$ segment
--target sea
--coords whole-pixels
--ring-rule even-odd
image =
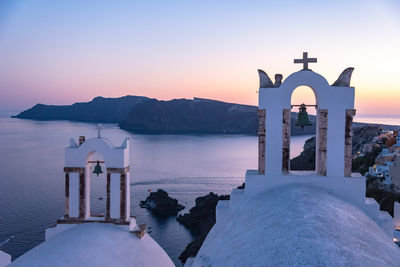
[[[257,158],[258,148],[256,136],[246,135],[147,135],[135,134],[122,130],[116,124],[104,124],[101,134],[115,146],[119,146],[127,136],[131,141],[130,159],[131,171],[131,214],[137,217],[137,222],[147,224],[151,236],[168,254],[177,266],[182,265],[178,257],[184,249],[194,238],[190,231],[176,221],[176,217],[161,218],[153,215],[150,211],[139,207],[139,202],[146,199],[150,190],[164,189],[170,196],[177,199],[185,208],[181,213],[187,212],[194,206],[196,198],[212,192],[219,194],[230,194],[231,190],[244,182],[246,169],[257,169]],[[64,215],[64,149],[69,143],[70,138],[76,139],[83,134],[87,138],[97,136],[97,124],[63,121],[38,121],[10,118],[11,112],[0,112],[0,249],[12,256],[13,260],[44,241],[46,228],[54,226],[57,219]],[[104,213],[106,206],[106,174],[91,175],[91,204],[93,213]],[[305,141],[310,135],[291,137],[291,158],[301,153]],[[356,118],[356,121],[376,123],[383,121],[388,124],[400,125],[400,116],[377,118],[373,115],[371,121],[367,118]]]

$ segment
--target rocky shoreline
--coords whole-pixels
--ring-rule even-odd
[[[156,215],[161,216],[172,216],[172,215],[176,216],[179,211],[185,208],[184,206],[178,203],[178,200],[174,199],[169,196],[167,192],[161,189],[159,189],[155,192],[151,192],[149,196],[144,201],[140,201],[140,206],[141,208],[145,208],[151,211]]]
[[[181,254],[179,258],[184,264],[189,257],[195,257],[206,237],[208,233],[216,222],[216,213],[215,215],[216,206],[219,200],[229,200],[231,195],[222,195],[220,196],[212,192],[211,191],[208,195],[196,198],[195,203],[197,204],[190,209],[189,213],[184,214],[177,217],[177,221],[182,224],[190,230],[195,236],[195,240],[188,244],[185,249]]]

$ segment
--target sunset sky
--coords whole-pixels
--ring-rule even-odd
[[[400,113],[400,1],[393,0],[325,1],[259,1],[253,0],[231,1],[204,0],[182,1],[102,1],[0,0],[0,110],[24,110],[37,103],[54,104],[69,104],[79,101],[90,101],[94,96],[116,97],[127,95],[140,95],[162,99],[202,97],[232,102],[256,105],[259,82],[257,68],[264,69],[272,78],[275,73],[282,73],[285,77],[302,68],[292,60],[301,57],[303,51],[309,51],[309,56],[318,58],[318,63],[309,65],[311,69],[323,75],[332,84],[346,67],[355,67],[351,85],[356,87],[356,106],[358,113],[393,114]],[[307,95],[299,92],[299,98]]]

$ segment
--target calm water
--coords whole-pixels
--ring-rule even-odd
[[[139,223],[145,223],[152,228],[150,234],[166,251],[177,265],[180,265],[178,257],[185,247],[193,238],[190,233],[172,217],[167,219],[156,218],[146,210],[139,207],[139,201],[145,199],[148,194],[148,189],[156,190],[161,187],[186,207],[185,212],[193,206],[195,198],[207,194],[212,191],[218,194],[229,194],[232,188],[241,184],[244,180],[245,169],[257,169],[257,137],[242,135],[199,136],[173,135],[134,135],[120,129],[115,125],[105,125],[102,135],[107,138],[115,145],[120,145],[125,137],[131,137],[131,213],[136,216]],[[64,147],[68,145],[70,137],[86,136],[93,137],[97,135],[96,125],[61,121],[51,122],[43,122],[8,118],[3,115],[0,120],[0,249],[12,255],[14,259],[43,241],[45,229],[55,224],[56,220],[64,214],[64,175],[63,171]],[[91,177],[91,193],[92,211],[99,213],[105,211],[106,201],[98,199],[106,195],[105,175]],[[305,141],[309,136],[292,137],[292,156],[299,154]],[[12,237],[8,243],[4,241]]]
[[[400,114],[362,114],[358,115],[358,113],[353,120],[357,122],[374,123],[379,124],[396,125],[400,125]]]

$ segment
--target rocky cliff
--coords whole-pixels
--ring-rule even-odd
[[[290,166],[291,170],[315,170],[315,136],[305,141],[303,148],[303,150],[300,155],[292,159],[291,158]],[[376,136],[378,136],[381,130],[381,126],[361,126],[361,127],[357,125],[357,127],[353,127],[352,148],[353,154],[357,153],[357,151],[363,150],[364,146],[368,145],[372,140]],[[363,176],[368,169],[368,167],[373,165],[376,157],[383,148],[375,147],[372,151],[365,153],[365,155],[361,157],[354,159],[352,164],[354,172],[360,172]]]
[[[244,105],[199,98],[189,99],[176,99],[168,101],[161,101],[139,96],[125,96],[118,98],[112,98],[96,97],[91,101],[62,106],[38,104],[31,108],[22,112],[14,117],[23,119],[46,120],[64,120],[99,123],[118,123],[122,129],[137,133],[168,134],[248,134],[255,135],[258,128],[257,106]],[[315,134],[315,116],[310,116],[310,120],[313,126],[305,127],[303,131],[294,125],[297,118],[297,113],[292,113],[292,135]]]
[[[178,203],[178,200],[174,199],[169,196],[167,192],[161,189],[159,189],[155,192],[151,192],[148,197],[144,201],[140,201],[140,207],[149,209],[150,210],[155,214],[161,216],[166,216],[175,215],[181,210],[185,208],[184,206]]]
[[[214,134],[256,134],[258,127],[257,107],[253,106],[236,104],[212,100],[197,98],[192,100],[184,99],[178,99],[167,101],[163,101],[153,100],[140,103],[134,106],[128,116],[120,124],[121,128],[129,131],[141,133],[187,134],[197,133]],[[292,113],[292,135],[315,134],[315,116],[310,115],[310,120],[313,125],[304,128],[303,132],[300,127],[295,127],[295,122],[297,118],[297,113]]]
[[[196,198],[195,202],[195,206],[190,209],[189,213],[184,214],[177,217],[177,221],[187,227],[195,236],[195,240],[187,245],[187,246],[180,256],[179,258],[184,264],[188,257],[194,257],[197,253],[206,237],[208,233],[216,221],[215,212],[216,206],[219,200],[226,200],[230,199],[230,195],[219,196],[211,191],[208,195],[201,197]]]
[[[150,100],[149,98],[140,96],[123,96],[125,97],[113,98],[96,97],[92,101],[88,102],[75,103],[71,105],[66,105],[62,106],[38,104],[31,108],[22,112],[14,117],[23,119],[46,120],[64,120],[88,122],[103,123],[118,123],[126,118],[132,107],[139,103]]]

